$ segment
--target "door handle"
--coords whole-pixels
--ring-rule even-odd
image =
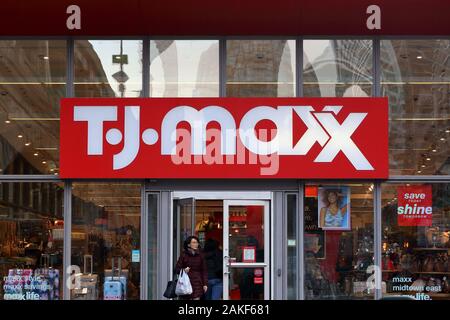
[[[225,271],[224,274],[230,274],[232,272],[228,271]]]

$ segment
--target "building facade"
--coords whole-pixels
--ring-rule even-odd
[[[348,32],[338,23],[336,29],[322,27],[316,36],[306,30],[289,32],[282,28],[273,34],[263,25],[260,34],[249,26],[228,34],[209,30],[202,34],[196,29],[150,33],[147,29],[119,37],[114,33],[63,30],[60,35],[48,32],[47,25],[24,36],[11,28],[1,32],[0,52],[0,299],[16,299],[24,293],[28,299],[106,299],[105,285],[115,273],[119,260],[125,299],[161,299],[187,236],[196,234],[203,248],[208,240],[214,240],[222,251],[223,265],[218,279],[223,282],[223,299],[377,299],[389,295],[411,295],[419,299],[450,299],[450,272],[448,260],[450,248],[450,95],[450,50],[449,27],[408,34],[403,28],[385,33],[365,29],[366,5],[362,11],[363,31]],[[67,97],[87,98],[280,97],[389,97],[389,178],[381,180],[341,179],[152,179],[64,179],[60,178],[60,99]],[[347,223],[341,228],[326,228],[327,212],[320,209],[331,205],[331,193],[345,206]],[[405,219],[406,215],[415,215],[414,206],[422,208],[421,219]],[[36,286],[26,286],[27,279]]]

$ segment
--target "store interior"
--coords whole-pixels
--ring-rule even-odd
[[[59,300],[62,296],[63,243],[64,238],[63,203],[63,187],[61,183],[8,183],[2,182],[0,188],[0,299],[9,300]]]
[[[450,233],[450,204],[448,184],[433,184],[430,186],[432,197],[432,212],[430,221],[423,226],[417,225],[406,226],[398,219],[399,195],[398,189],[406,185],[384,185],[382,191],[383,204],[382,209],[383,232],[382,245],[383,288],[386,295],[409,295],[422,300],[450,300],[450,271],[448,261],[450,250],[450,243],[449,239]]]
[[[264,212],[262,206],[240,205],[240,206],[229,206],[229,254],[231,263],[237,263],[244,262],[243,257],[243,251],[244,247],[255,247],[255,258],[253,262],[264,262]],[[203,249],[207,241],[215,241],[218,247],[219,251],[223,250],[223,200],[195,200],[195,226],[194,235],[198,237],[200,241],[200,245]],[[264,299],[264,288],[263,283],[254,283],[254,268],[232,268],[229,279],[229,295],[230,299]],[[264,278],[262,275],[257,278]]]

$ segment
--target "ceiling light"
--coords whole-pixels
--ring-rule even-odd
[[[420,55],[416,57],[418,58],[416,59],[420,59],[424,58]]]
[[[29,146],[31,143],[32,142],[29,142],[25,143],[25,146]]]
[[[416,172],[420,174],[420,173],[423,171],[419,170]]]
[[[437,150],[436,149],[432,149],[432,152],[437,152]]]
[[[54,172],[54,169],[50,169],[51,172]]]
[[[448,129],[444,132],[449,133],[450,133],[450,129]]]
[[[23,138],[23,135],[18,135],[18,138]]]
[[[42,161],[42,164],[46,164],[46,161]]]
[[[427,166],[424,164],[422,164],[421,167],[424,168]]]
[[[43,56],[44,61],[45,60],[48,60],[50,58],[47,56]]]
[[[38,156],[38,153],[34,153],[34,156]]]
[[[54,173],[54,175],[58,175],[58,173]]]
[[[431,158],[429,157],[426,158],[427,161],[431,161]]]
[[[442,137],[441,136],[440,141],[445,141],[445,138]]]
[[[5,123],[8,124],[10,123],[10,120],[5,120]]]

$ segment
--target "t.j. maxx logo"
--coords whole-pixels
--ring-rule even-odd
[[[64,99],[61,113],[61,175],[71,177],[86,176],[159,178],[170,177],[273,177],[311,177],[311,172],[336,172],[328,178],[339,176],[358,177],[380,175],[380,171],[387,170],[387,100],[380,98],[354,98],[302,99],[298,98],[242,99],[236,98],[148,99]]]

